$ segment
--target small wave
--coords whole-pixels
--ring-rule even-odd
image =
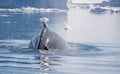
[[[5,21],[4,23],[8,24],[12,23],[10,21]]]
[[[2,54],[1,52],[0,57],[3,58],[1,57],[6,58],[10,58],[23,59],[36,59],[36,56],[38,56],[38,54],[34,55],[36,54],[32,55],[34,54],[27,55],[29,54],[10,54],[12,53]]]
[[[9,62],[11,63],[1,63],[0,66],[2,67],[6,67],[19,68],[30,68],[39,69],[39,64],[24,64],[20,63],[22,64],[17,63],[13,63]]]
[[[29,46],[30,40],[19,40],[15,39],[11,39],[9,40],[0,40],[0,48],[3,49],[1,48],[8,49],[12,49],[10,50],[15,49],[24,49],[29,48]]]
[[[39,8],[29,7],[23,7],[21,8],[10,9],[0,8],[0,11],[11,12],[18,12],[19,13],[20,12],[28,14],[34,13],[45,12],[63,12],[67,10],[56,9],[54,8],[47,9],[43,8]]]
[[[120,44],[118,43],[99,43],[89,42],[91,43],[87,42],[89,43],[85,43],[89,45],[90,44],[100,48],[107,49],[107,48],[110,49],[120,49]]]
[[[99,47],[89,44],[85,44],[77,43],[70,43],[72,42],[69,43],[73,51],[74,50],[81,50],[86,51],[84,50],[91,51],[99,51],[100,50]]]
[[[29,43],[31,41],[29,40],[24,40],[12,39],[8,40],[10,39],[6,40],[0,40],[0,42],[7,43]]]
[[[15,46],[25,46],[29,44],[30,42],[30,40],[19,40],[15,39],[12,39],[8,40],[0,40],[0,46],[12,46],[10,45]]]
[[[0,17],[9,17],[9,15],[5,14],[0,14]]]

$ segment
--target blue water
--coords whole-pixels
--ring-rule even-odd
[[[7,1],[3,0],[0,0],[0,8],[13,8],[11,9],[16,8],[29,7],[42,8],[53,8],[64,9],[68,9],[67,4],[66,4],[68,0],[56,0],[58,1],[54,0],[49,0],[51,1],[45,0],[34,0],[36,1],[31,0],[27,1],[29,0],[5,0]]]
[[[120,72],[120,38],[120,23],[119,18],[120,20],[120,15],[119,13],[115,14],[105,13],[107,14],[93,14],[87,11],[88,10],[76,9],[70,9],[69,11],[63,10],[35,10],[37,9],[29,10],[25,10],[21,11],[21,9],[0,9],[0,74],[119,74]],[[55,31],[67,41],[68,41],[72,49],[71,51],[59,51],[47,53],[42,53],[37,50],[28,47],[31,39],[35,35],[40,33],[43,27],[39,19],[43,17],[47,17],[50,21],[47,23],[50,28]],[[72,29],[71,31],[67,32],[63,29],[66,24],[70,26]]]

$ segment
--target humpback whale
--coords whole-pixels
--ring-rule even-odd
[[[43,24],[43,28],[41,34],[37,35],[38,36],[33,37],[32,41],[31,39],[30,47],[32,47],[32,48],[44,51],[45,50],[49,51],[50,50],[51,51],[55,49],[62,50],[66,50],[70,49],[70,47],[66,41],[54,31],[49,28],[46,24],[46,21],[44,17],[42,23]]]

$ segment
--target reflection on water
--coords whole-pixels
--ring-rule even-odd
[[[8,12],[0,11],[0,63],[0,74],[93,74],[119,74],[120,72],[120,43],[119,39],[120,35],[119,32],[120,28],[119,23],[120,14],[92,14],[88,12],[85,10],[76,9],[72,9],[68,11],[58,12],[59,11],[45,12],[29,13],[29,14],[21,12]],[[37,50],[28,48],[30,41],[34,35],[39,33],[42,29],[43,28],[39,20],[40,18],[45,16],[49,18],[50,20],[48,23],[49,27],[60,35],[67,40],[72,48],[72,50],[70,51],[58,51],[47,53],[41,53]],[[67,32],[64,31],[64,27],[66,23],[68,26],[69,24],[72,29],[71,31]]]

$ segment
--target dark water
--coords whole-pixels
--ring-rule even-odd
[[[120,23],[119,18],[120,20],[120,14],[92,14],[85,10],[77,9],[72,9],[68,11],[58,10],[44,10],[34,9],[30,10],[30,8],[22,10],[20,9],[0,9],[0,74],[93,74],[119,74],[120,72],[120,38]],[[64,51],[60,51],[48,53],[40,53],[39,51],[32,49],[28,47],[30,41],[34,35],[40,33],[43,27],[39,19],[42,17],[48,17],[50,21],[48,23],[49,27],[55,31],[60,35],[66,40],[68,41],[73,50],[69,52]],[[71,31],[67,32],[65,32],[63,28],[66,24],[70,25],[72,29]]]

